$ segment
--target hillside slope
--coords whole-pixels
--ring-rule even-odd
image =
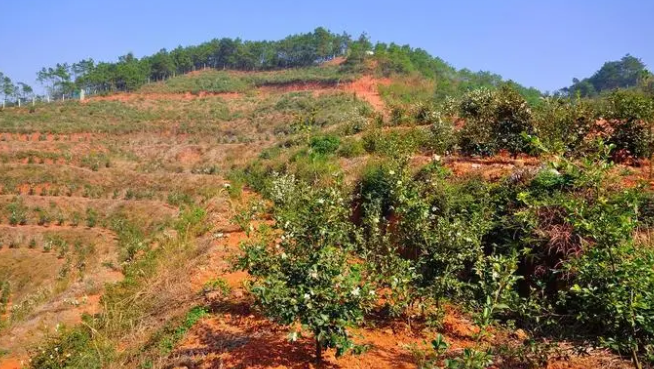
[[[631,218],[631,203],[650,200],[629,191],[636,180],[646,178],[646,167],[610,164],[589,154],[588,162],[534,155],[522,134],[536,120],[519,89],[511,85],[465,94],[450,111],[435,94],[444,82],[417,74],[382,73],[394,61],[380,58],[360,71],[333,65],[276,71],[198,71],[140,87],[137,91],[95,96],[83,102],[69,101],[0,111],[0,231],[0,368],[306,368],[413,368],[445,365],[445,360],[497,368],[628,368],[629,360],[605,348],[596,348],[571,315],[552,314],[544,327],[524,315],[547,315],[557,293],[532,296],[521,292],[566,285],[564,265],[586,256],[580,248],[606,241],[607,224],[624,220],[614,239],[618,245],[648,245],[649,239],[630,234],[650,229],[651,214]],[[324,249],[309,249],[330,235],[333,224],[341,234],[320,266],[331,270],[325,291],[283,287],[268,296],[311,296],[339,290],[342,276],[359,274],[369,279],[340,294],[334,305],[343,306],[369,288],[370,305],[361,311],[362,319],[347,330],[359,354],[337,357],[337,350],[324,350],[324,364],[314,365],[314,336],[306,326],[294,342],[289,341],[289,329],[302,330],[298,320],[282,325],[248,283],[263,286],[255,268],[233,267],[248,245],[274,250],[264,271],[283,269],[281,247],[294,248],[283,240],[316,237],[293,255],[298,260],[323,253]],[[323,278],[318,269],[296,268],[310,282]],[[597,132],[591,129],[579,142],[589,143]],[[630,253],[620,249],[623,265],[630,265]],[[349,318],[321,318],[333,325]],[[612,220],[591,229],[605,214]],[[588,153],[591,147],[580,144],[573,149]],[[286,229],[282,218],[303,232]],[[496,124],[510,121],[513,131]],[[300,305],[295,297],[282,306]],[[580,301],[555,300],[573,306]],[[574,264],[581,276],[584,264]],[[627,221],[638,218],[637,228]],[[433,346],[434,339],[448,344]]]

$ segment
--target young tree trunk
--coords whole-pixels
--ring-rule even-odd
[[[322,362],[322,344],[316,337],[316,362],[317,364],[321,364]]]

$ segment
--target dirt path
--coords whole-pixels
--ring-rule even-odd
[[[390,79],[378,79],[368,75],[367,75],[351,83],[343,84],[341,88],[342,90],[355,93],[360,98],[371,104],[376,111],[385,113],[386,107],[379,93],[378,88],[379,85],[387,85],[391,83]]]

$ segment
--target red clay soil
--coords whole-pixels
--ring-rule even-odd
[[[357,80],[350,82],[341,83],[337,85],[327,85],[319,83],[297,83],[280,86],[262,86],[257,89],[258,92],[264,94],[278,93],[299,92],[312,92],[317,95],[333,91],[338,91],[354,93],[359,98],[366,101],[378,112],[386,113],[385,109],[385,105],[378,91],[378,85],[389,85],[392,81],[386,77],[381,79],[366,75]]]
[[[333,91],[338,91],[353,92],[360,98],[371,104],[376,111],[384,112],[385,106],[378,92],[378,85],[387,85],[391,83],[391,80],[387,78],[380,79],[367,75],[355,81],[335,85],[328,85],[317,83],[297,83],[281,86],[263,86],[256,89],[258,93],[264,94],[309,91],[319,94],[324,92]],[[191,100],[208,96],[217,96],[226,99],[235,99],[241,97],[242,94],[233,92],[217,93],[203,91],[197,94],[185,93],[120,93],[104,96],[97,96],[86,99],[85,102],[92,101],[116,101],[125,102],[143,99],[154,100]]]
[[[342,89],[345,91],[350,91],[356,93],[357,96],[371,104],[376,111],[385,112],[385,105],[378,91],[378,85],[389,85],[392,81],[387,78],[379,79],[367,75],[351,83],[344,84]]]
[[[333,350],[327,350],[324,354],[324,364],[316,367],[314,360],[314,344],[310,337],[304,337],[293,343],[288,341],[288,330],[273,323],[252,309],[252,304],[243,289],[243,283],[247,278],[247,274],[240,272],[228,272],[230,266],[226,260],[238,250],[238,245],[246,238],[242,232],[232,232],[217,240],[214,246],[218,251],[210,254],[207,265],[194,274],[192,285],[195,290],[201,290],[205,282],[219,275],[233,289],[230,296],[208,300],[213,313],[196,324],[188,333],[169,358],[168,368],[237,368],[270,369],[313,368],[374,369],[417,368],[416,360],[411,352],[410,347],[428,349],[428,343],[436,336],[437,332],[424,329],[409,329],[404,321],[376,320],[373,326],[351,330],[356,343],[368,345],[369,349],[361,355],[347,355],[337,359]],[[478,329],[470,320],[450,307],[447,311],[440,333],[444,335],[452,351],[458,351],[475,345],[474,334]],[[553,360],[547,367],[552,369],[611,368],[626,368],[625,362],[604,352],[586,357],[579,357],[558,361]]]
[[[4,359],[0,358],[0,369],[18,369],[26,367],[23,363],[27,363],[27,359],[22,359],[10,358]]]

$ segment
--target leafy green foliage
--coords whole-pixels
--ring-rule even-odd
[[[615,91],[608,98],[609,107],[608,118],[616,120],[616,123],[612,127],[614,131],[607,142],[614,144],[617,150],[626,152],[627,155],[631,155],[638,158],[647,157],[652,153],[652,136],[651,125],[654,121],[654,100],[652,97],[636,91]]]
[[[181,323],[175,327],[168,327],[158,334],[155,340],[158,341],[158,347],[161,355],[168,355],[175,347],[175,346],[197,322],[208,314],[207,310],[205,308],[196,306],[186,313]]]
[[[299,322],[304,329],[311,332],[316,343],[317,360],[321,361],[322,349],[336,348],[338,356],[355,347],[347,328],[362,321],[364,313],[374,295],[368,284],[362,279],[361,266],[348,260],[351,256],[352,228],[348,220],[349,214],[342,194],[337,187],[315,188],[297,181],[291,177],[280,177],[273,183],[272,196],[276,206],[274,215],[276,231],[280,232],[280,240],[276,245],[269,233],[264,233],[243,247],[244,255],[238,260],[237,267],[248,271],[253,278],[250,289],[263,312],[283,325],[292,327]],[[296,340],[303,332],[294,330],[289,335],[290,340]]]
[[[607,62],[595,73],[591,77],[582,80],[574,79],[571,86],[561,90],[571,96],[578,94],[585,97],[593,97],[605,91],[621,88],[627,88],[636,86],[641,80],[649,74],[641,60],[628,54],[619,60]]]
[[[335,136],[321,136],[312,138],[309,145],[313,152],[321,155],[325,155],[334,154],[338,149],[341,143],[339,138]]]
[[[572,100],[558,97],[546,98],[541,105],[536,109],[534,120],[535,132],[550,153],[557,153],[570,156],[582,154],[584,149],[583,145],[595,123],[597,113],[595,108],[591,102],[585,100],[577,99]]]
[[[100,340],[93,341],[93,333],[91,329],[85,326],[80,326],[73,329],[68,329],[64,328],[59,331],[53,336],[49,337],[30,362],[30,367],[37,369],[92,368],[103,368],[106,362],[110,360],[114,353],[110,348],[102,344]]]
[[[515,89],[508,85],[503,85],[498,92],[486,89],[481,89],[472,91],[464,97],[461,103],[461,116],[466,119],[466,124],[460,133],[459,145],[464,153],[486,156],[495,154],[500,150],[506,150],[512,154],[525,153],[530,150],[529,143],[525,140],[523,135],[532,133],[533,129],[531,118],[531,110],[525,100],[519,95]]]
[[[81,61],[72,65],[59,64],[54,68],[43,68],[39,75],[39,81],[48,87],[50,94],[69,93],[75,88],[102,92],[117,91],[133,91],[149,81],[160,81],[176,75],[207,68],[221,69],[254,70],[266,70],[308,67],[344,54],[351,40],[347,35],[338,35],[320,27],[309,33],[292,35],[278,41],[246,41],[227,38],[217,39],[195,46],[179,47],[171,51],[163,49],[152,55],[138,59],[131,53],[121,56],[116,63],[96,62],[91,59]]]
[[[601,343],[605,346],[636,358],[641,355],[648,362],[654,361],[654,347],[652,343],[654,336],[654,317],[651,313],[654,303],[654,252],[649,249],[639,248],[627,243],[615,245],[609,245],[592,248],[566,266],[567,270],[574,273],[574,285],[562,295],[561,302],[572,317],[590,334],[594,333],[598,335]]]
[[[27,223],[27,208],[24,204],[23,197],[14,197],[11,202],[7,206],[7,211],[9,214],[8,216],[10,225],[23,225]]]

